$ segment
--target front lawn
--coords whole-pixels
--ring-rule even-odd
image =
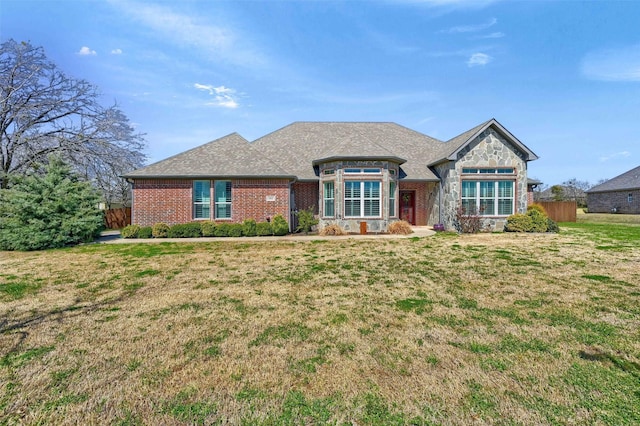
[[[29,424],[328,424],[640,424],[640,227],[627,225],[562,224],[561,234],[519,234],[437,235],[429,238],[292,242],[267,241],[98,245],[30,253],[0,252],[0,424],[24,423]]]

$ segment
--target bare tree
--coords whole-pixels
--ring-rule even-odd
[[[104,107],[100,104],[97,88],[86,81],[69,77],[48,60],[42,47],[34,47],[30,43],[8,40],[0,45],[0,189],[8,186],[7,177],[13,174],[22,174],[47,161],[47,156],[55,152],[106,193],[117,191],[124,183],[118,176],[142,165],[145,159],[142,151],[145,146],[143,135],[135,133],[127,118],[116,105]]]
[[[565,190],[565,198],[578,203],[578,205],[586,205],[586,196],[585,191],[589,189],[592,185],[587,181],[581,181],[575,178],[573,178],[566,181],[562,184]]]

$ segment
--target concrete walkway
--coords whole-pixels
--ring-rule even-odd
[[[418,237],[421,238],[436,234],[431,227],[421,226],[415,226],[411,228],[415,231],[409,235],[383,234],[369,234],[365,235],[353,234],[342,236],[322,236],[315,234],[311,235],[297,234],[291,234],[283,236],[243,237],[211,237],[189,238],[168,238],[146,239],[121,239],[119,230],[112,230],[103,232],[96,243],[113,244],[150,243],[175,242],[219,242],[223,241],[246,242],[277,241],[303,241],[326,240],[355,239],[402,239]]]

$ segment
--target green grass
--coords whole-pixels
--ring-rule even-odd
[[[26,288],[0,292],[0,424],[49,424],[72,423],[107,424],[356,424],[369,425],[494,424],[509,425],[602,424],[639,425],[640,344],[638,328],[640,321],[640,241],[636,225],[579,223],[562,225],[561,234],[519,234],[437,235],[417,240],[326,240],[322,243],[285,241],[95,245],[33,253],[2,253],[0,284],[24,283]]]

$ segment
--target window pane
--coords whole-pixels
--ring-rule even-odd
[[[483,198],[490,197],[494,197],[495,186],[495,182],[486,182],[482,181],[484,182],[480,182],[480,197]]]
[[[356,217],[360,215],[360,200],[345,200],[345,216],[348,217]]]
[[[349,174],[356,174],[361,173],[361,169],[357,168],[346,168],[348,169],[344,169],[344,173]]]
[[[381,169],[377,168],[365,168],[364,170],[363,168],[363,173],[373,174],[377,174],[381,173]]]
[[[216,219],[222,219],[231,218],[231,208],[230,204],[216,204],[215,210],[216,216],[215,214]]]
[[[476,192],[477,182],[475,181],[463,181],[462,184],[462,197],[465,198],[470,197],[474,197],[476,196]]]
[[[509,197],[513,197],[513,182],[509,181],[502,181],[498,182],[498,197],[501,198]]]
[[[501,215],[509,215],[513,214],[513,200],[511,199],[500,199],[498,202],[498,214]]]
[[[473,199],[463,199],[462,202],[462,207],[464,211],[465,214],[475,214],[477,213],[476,202],[475,198]]]
[[[364,194],[365,198],[379,198],[380,196],[380,182],[372,182],[366,181],[368,182],[364,182]]]
[[[495,213],[495,201],[492,197],[488,199],[480,199],[480,209],[478,213],[481,215],[494,215]]]
[[[364,216],[368,217],[372,217],[379,216],[380,214],[380,200],[378,199],[373,199],[369,200],[365,200],[364,203]]]

